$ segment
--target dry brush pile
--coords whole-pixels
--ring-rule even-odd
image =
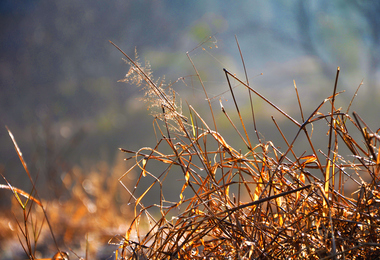
[[[113,238],[111,242],[119,244],[118,258],[123,259],[367,259],[380,255],[379,218],[380,193],[379,184],[379,131],[372,131],[357,113],[350,113],[351,101],[346,110],[336,107],[337,91],[339,72],[338,68],[332,95],[328,97],[309,115],[304,115],[296,85],[295,89],[302,121],[297,121],[248,85],[248,78],[242,80],[225,69],[225,75],[239,120],[234,123],[220,100],[221,111],[244,144],[244,147],[234,147],[227,143],[220,133],[209,98],[197,69],[188,53],[189,58],[209,105],[212,121],[207,123],[189,103],[188,114],[183,113],[175,92],[161,81],[154,81],[148,65],[132,59],[115,45],[123,53],[131,67],[124,81],[143,87],[146,92],[145,99],[152,106],[157,108],[154,117],[154,127],[158,144],[151,148],[145,147],[137,151],[121,150],[131,155],[127,160],[135,160],[135,164],[119,180],[130,194],[134,204],[134,218],[125,235]],[[287,146],[283,151],[270,141],[264,142],[257,131],[251,95],[257,95],[299,128],[289,140],[284,134],[273,117],[273,121]],[[234,95],[235,85],[240,85],[239,91],[247,91],[251,102],[253,131],[246,128]],[[182,176],[181,189],[177,201],[172,202],[165,199],[165,178],[173,171]],[[312,141],[312,132],[315,125],[324,127],[326,135],[324,149],[318,149]],[[142,201],[155,186],[159,187],[160,193],[159,203],[146,206]],[[136,169],[140,172],[134,189],[128,189],[123,179]],[[303,149],[307,153],[297,154],[293,145],[302,136],[308,141]],[[147,175],[155,180],[137,196],[140,182]],[[346,194],[347,185],[356,186],[356,194]],[[352,132],[361,134],[360,140],[354,140]],[[349,151],[350,155],[339,154],[342,147]],[[255,145],[248,135],[256,132]],[[321,112],[327,105],[329,113]],[[153,214],[155,208],[159,213]]]

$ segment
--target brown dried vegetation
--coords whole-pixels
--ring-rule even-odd
[[[32,185],[32,190],[28,193],[15,187],[2,176],[6,184],[0,184],[0,188],[10,190],[13,194],[12,204],[8,211],[1,214],[3,224],[0,228],[2,235],[1,239],[3,254],[12,251],[11,259],[38,259],[42,257],[51,257],[54,253],[62,250],[70,253],[71,259],[75,259],[75,253],[86,255],[86,259],[94,259],[95,255],[100,256],[105,249],[109,238],[125,229],[125,221],[131,213],[126,206],[128,197],[123,196],[124,192],[117,181],[120,175],[127,167],[121,157],[118,164],[110,167],[106,162],[102,161],[86,170],[74,165],[64,176],[62,187],[54,187],[62,189],[62,195],[58,198],[53,197],[42,199],[37,191],[35,178],[30,172],[12,133],[8,130],[17,152]],[[24,257],[12,242],[14,239],[18,240],[25,253]]]
[[[195,76],[202,87],[209,107],[211,122],[207,122],[189,103],[187,116],[182,111],[182,105],[175,92],[161,80],[153,80],[149,64],[141,65],[137,57],[133,60],[112,43],[117,48],[123,53],[131,67],[124,81],[144,88],[145,98],[152,110],[157,143],[153,148],[144,147],[136,151],[120,149],[131,156],[126,159],[133,161],[133,166],[119,178],[102,179],[101,175],[90,175],[87,187],[75,174],[63,182],[73,191],[72,205],[64,204],[65,214],[48,216],[16,142],[9,131],[18,154],[33,186],[31,196],[8,183],[0,187],[12,190],[17,206],[22,209],[21,221],[15,216],[20,233],[19,240],[30,259],[35,259],[36,245],[46,220],[54,241],[52,223],[57,225],[56,217],[69,216],[70,227],[63,232],[66,241],[72,239],[73,233],[78,232],[83,236],[96,227],[102,227],[103,220],[96,223],[91,222],[91,217],[83,218],[90,207],[99,208],[99,219],[109,219],[119,210],[103,208],[115,194],[117,179],[128,193],[134,207],[134,214],[129,227],[124,235],[116,235],[108,242],[119,246],[115,254],[115,259],[373,259],[380,256],[379,217],[380,194],[379,181],[380,173],[379,130],[373,132],[355,112],[350,113],[351,101],[346,111],[336,106],[339,71],[338,67],[332,95],[327,97],[311,114],[305,116],[295,83],[294,85],[302,122],[297,121],[250,86],[248,79],[242,80],[225,69],[224,71],[239,123],[234,122],[220,100],[220,109],[244,146],[236,148],[229,144],[218,130],[211,101],[189,53],[188,57],[195,71]],[[252,95],[257,95],[298,128],[290,140],[286,137],[273,117],[274,124],[287,146],[283,151],[270,141],[264,141],[256,127]],[[236,86],[241,91],[247,91],[251,107],[253,129],[247,129],[234,94]],[[181,182],[177,202],[165,199],[166,180],[174,174]],[[325,143],[316,145],[312,139],[313,129],[318,126],[327,134]],[[145,206],[147,195],[155,190],[159,192],[158,202]],[[135,186],[131,190],[126,176],[139,172]],[[307,141],[300,155],[294,148],[296,143],[302,137]],[[154,180],[146,189],[141,180],[147,176]],[[39,208],[40,215],[33,215],[32,206]],[[347,157],[340,152],[343,148],[350,153]],[[346,194],[354,185],[355,194]],[[254,133],[256,145],[252,140],[248,133]],[[96,206],[88,199],[95,196]],[[361,139],[355,140],[353,136],[358,133]],[[26,201],[21,199],[20,195],[27,197]],[[57,250],[60,242],[55,241]],[[327,107],[329,112],[321,111]]]
[[[328,97],[309,115],[305,116],[295,83],[295,89],[302,121],[297,121],[251,87],[248,82],[237,77],[225,69],[225,74],[240,122],[238,127],[232,120],[220,100],[221,110],[246,147],[233,148],[218,131],[216,121],[206,122],[192,106],[188,104],[189,116],[180,113],[172,91],[167,91],[155,82],[143,68],[115,45],[125,56],[134,74],[128,73],[124,81],[145,82],[145,87],[162,111],[155,115],[154,126],[158,143],[152,148],[142,148],[138,151],[120,150],[132,155],[126,160],[135,160],[135,164],[120,179],[134,202],[134,218],[125,236],[115,237],[111,242],[119,241],[119,259],[369,259],[380,255],[379,219],[380,191],[379,186],[380,136],[366,125],[358,114],[349,112],[351,101],[346,111],[336,107],[337,89],[339,73],[338,69],[332,95]],[[257,95],[299,128],[291,139],[287,139],[272,116],[274,123],[288,147],[281,151],[271,141],[264,142],[257,133],[252,101],[252,124],[256,133],[257,144],[253,146],[240,112],[239,106],[235,99],[232,82],[248,92],[251,101],[251,95]],[[165,199],[165,180],[171,171],[182,175],[182,187],[178,201],[170,202]],[[312,132],[315,125],[324,126],[326,135],[325,149],[318,149],[312,140]],[[141,201],[156,185],[160,190],[160,203],[146,206]],[[124,178],[135,169],[140,171],[135,189],[129,190],[123,182]],[[141,194],[137,196],[140,179],[149,175],[154,181]],[[189,58],[209,104],[211,116],[214,119],[214,112],[200,76],[188,52]],[[305,137],[308,145],[303,147],[305,153],[297,154],[293,145],[301,136]],[[346,185],[355,185],[357,191],[353,196],[345,194]],[[349,148],[350,156],[343,156],[338,149],[338,145]],[[352,132],[361,133],[361,140],[353,140]],[[328,113],[320,112],[329,105]],[[159,214],[153,215],[154,208],[158,208]],[[164,165],[163,171],[156,164]]]

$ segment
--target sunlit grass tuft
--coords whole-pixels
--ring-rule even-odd
[[[121,150],[131,155],[126,159],[134,161],[134,165],[119,179],[134,201],[134,218],[125,235],[115,237],[119,244],[118,259],[335,259],[372,258],[380,255],[379,216],[380,191],[379,186],[380,136],[362,121],[358,114],[349,112],[351,102],[346,109],[334,106],[341,93],[337,91],[340,68],[338,68],[335,83],[331,93],[308,115],[303,109],[296,85],[295,92],[301,117],[300,122],[248,85],[248,77],[242,79],[224,69],[235,111],[227,111],[220,99],[220,110],[225,116],[243,147],[234,147],[218,131],[218,122],[213,118],[216,113],[212,107],[202,80],[189,54],[188,57],[201,84],[210,109],[212,121],[208,122],[188,103],[188,113],[180,113],[169,93],[153,80],[151,73],[147,74],[143,68],[116,46],[124,54],[134,73],[132,79],[144,85],[157,105],[161,107],[161,116],[154,116],[154,127],[158,142],[151,147],[144,147],[137,151]],[[277,128],[287,146],[279,149],[273,142],[264,140],[257,129],[251,95],[257,95],[299,129],[290,136],[285,136],[273,116],[273,127]],[[247,101],[252,107],[252,116],[247,124],[240,114],[240,106],[235,99],[234,91],[247,91]],[[135,188],[127,188],[125,179],[131,171],[140,171]],[[158,187],[159,193],[158,203],[144,204],[145,198]],[[313,139],[313,129],[317,126],[325,132],[326,136],[322,143]],[[148,175],[152,180],[151,185],[141,191],[139,182]],[[299,155],[294,148],[301,136],[307,141]],[[169,176],[177,176],[179,190],[167,185]],[[168,201],[165,195],[168,191],[178,190],[177,201]],[[352,133],[361,133],[362,139],[353,140]],[[356,185],[356,194],[345,194]],[[351,154],[339,154],[344,146]],[[234,113],[238,115],[237,123],[229,115]],[[130,72],[123,81],[131,82]],[[246,125],[255,126],[247,130]]]

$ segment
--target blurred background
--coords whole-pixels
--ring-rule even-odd
[[[215,1],[76,1],[2,0],[0,4],[1,36],[0,61],[0,172],[15,186],[30,192],[30,185],[5,127],[9,128],[13,133],[33,176],[38,176],[38,185],[41,197],[62,199],[70,188],[61,184],[69,174],[73,179],[73,168],[80,169],[84,177],[93,172],[120,177],[128,167],[123,161],[124,155],[119,152],[118,147],[134,150],[144,146],[154,146],[156,142],[152,126],[152,118],[141,99],[144,93],[134,86],[118,82],[127,73],[129,66],[122,60],[123,56],[109,41],[113,42],[133,58],[136,49],[142,63],[149,60],[155,79],[165,76],[166,83],[174,82],[181,77],[186,77],[172,86],[183,102],[187,101],[208,118],[207,103],[186,53],[190,55],[201,74],[208,92],[218,112],[220,96],[227,107],[233,104],[229,94],[219,95],[228,89],[223,68],[244,79],[244,72],[235,37],[239,40],[251,86],[298,120],[300,116],[293,84],[294,79],[300,93],[305,114],[310,114],[324,98],[332,94],[337,66],[341,68],[338,90],[347,90],[339,97],[344,111],[362,80],[362,86],[351,110],[357,111],[376,132],[380,117],[379,108],[380,78],[380,2],[355,0],[315,1]],[[258,129],[268,140],[277,140],[278,134],[269,117],[277,113],[258,98],[254,98]],[[250,109],[245,90],[237,88],[236,93],[242,109]],[[0,190],[0,206],[7,208],[11,200],[10,191]],[[288,121],[278,117],[283,127],[293,133]],[[184,114],[188,110],[184,104]],[[195,48],[206,40],[202,46]]]

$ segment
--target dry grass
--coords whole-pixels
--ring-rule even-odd
[[[141,65],[138,59],[134,60],[111,43],[123,53],[131,67],[124,81],[144,88],[145,93],[144,99],[152,111],[157,142],[154,147],[144,147],[136,151],[120,149],[131,156],[126,159],[132,161],[131,167],[119,178],[121,168],[116,167],[111,176],[107,176],[107,165],[101,164],[90,174],[83,174],[79,168],[74,168],[62,182],[72,195],[66,201],[42,201],[35,187],[35,182],[10,131],[13,142],[33,188],[31,192],[23,192],[6,181],[0,188],[12,190],[14,199],[13,211],[19,242],[30,259],[37,259],[38,245],[49,239],[55,252],[74,243],[88,251],[82,254],[86,259],[97,258],[92,253],[103,246],[95,242],[121,232],[117,228],[127,218],[121,207],[130,203],[134,204],[132,221],[125,234],[114,236],[108,243],[119,246],[115,254],[115,259],[373,259],[380,256],[379,217],[380,192],[379,188],[380,142],[379,130],[373,132],[355,112],[350,113],[351,101],[345,110],[337,107],[339,68],[332,94],[327,96],[312,113],[305,115],[297,89],[294,83],[301,118],[300,122],[282,110],[251,87],[247,75],[245,81],[224,69],[235,111],[226,111],[220,99],[220,108],[242,147],[235,147],[228,143],[219,130],[210,98],[189,52],[188,56],[208,103],[211,121],[207,122],[189,103],[186,116],[176,93],[162,80],[153,80],[149,64]],[[298,129],[290,138],[283,133],[276,120],[272,117],[273,122],[286,145],[286,149],[279,149],[272,141],[266,141],[257,130],[252,95],[259,97]],[[247,91],[252,118],[244,121],[233,91]],[[313,136],[314,128],[327,133],[323,143],[314,141]],[[136,185],[131,190],[128,177],[137,172]],[[301,155],[294,147],[302,137],[304,141]],[[119,196],[120,205],[116,208],[109,202]],[[177,190],[179,200],[165,199]],[[117,193],[118,181],[123,185],[124,195]],[[151,203],[152,196],[148,197],[153,192],[157,192],[156,203]],[[173,187],[173,178],[180,179],[179,187]],[[143,178],[153,180],[146,188]],[[346,194],[348,190],[356,189],[355,194]],[[98,236],[98,240],[91,240],[87,236]],[[111,221],[116,229],[109,231]],[[236,119],[229,114],[237,114]],[[254,126],[249,130],[246,125]]]
[[[227,143],[218,130],[216,121],[206,122],[192,106],[188,105],[189,115],[182,113],[174,91],[166,89],[164,85],[153,80],[149,69],[133,60],[116,46],[123,53],[131,67],[124,81],[137,83],[144,86],[155,106],[162,111],[155,113],[154,126],[158,143],[152,148],[144,147],[137,151],[121,150],[132,155],[126,160],[134,160],[135,164],[120,179],[134,202],[134,219],[124,236],[115,237],[111,242],[119,244],[119,259],[372,259],[380,255],[379,216],[380,194],[379,185],[379,147],[380,136],[366,125],[358,114],[350,112],[351,102],[345,110],[336,107],[337,91],[339,72],[338,68],[332,95],[328,95],[311,114],[305,116],[295,84],[295,90],[302,121],[297,121],[251,87],[248,82],[248,76],[244,81],[225,69],[226,78],[239,120],[238,124],[232,120],[220,100],[221,110],[245,147],[234,147]],[[282,150],[270,141],[264,142],[257,131],[251,95],[257,95],[295,125],[298,129],[289,140],[284,135],[273,116],[274,123],[288,147]],[[234,96],[235,85],[240,85],[239,91],[247,91],[251,105],[253,130],[247,129]],[[173,202],[165,200],[165,189],[174,189],[165,185],[165,180],[173,175],[182,179],[178,200]],[[124,178],[135,169],[140,171],[135,188],[131,190],[124,185]],[[314,145],[312,137],[313,129],[317,126],[327,134],[323,144]],[[159,188],[159,203],[144,206],[143,201],[155,187]],[[197,70],[188,52],[188,57],[194,68],[195,74],[204,90],[212,119],[214,114],[209,97]],[[302,154],[297,154],[293,146],[301,136],[307,141]],[[149,175],[153,180],[150,186],[139,191],[140,180]],[[353,196],[344,193],[353,186],[357,191]],[[354,141],[352,133],[361,133],[361,138]],[[339,153],[344,148],[351,153],[347,156]],[[256,133],[255,143],[250,138],[251,132]],[[322,108],[328,111],[323,113]]]
[[[2,234],[1,241],[2,257],[7,257],[11,259],[37,259],[50,257],[59,251],[69,252],[71,259],[91,259],[96,259],[110,256],[115,247],[107,246],[108,239],[116,233],[121,233],[126,227],[125,221],[131,213],[126,206],[128,198],[123,196],[125,192],[119,184],[117,180],[121,172],[125,171],[127,167],[120,156],[113,167],[103,161],[99,162],[87,170],[74,165],[64,176],[62,187],[54,187],[63,191],[60,197],[41,198],[35,184],[34,174],[30,173],[26,163],[11,132],[8,130],[11,136],[18,154],[33,187],[31,192],[26,192],[15,187],[5,180],[6,184],[0,184],[0,188],[7,189],[13,193],[12,206],[5,212],[1,212],[2,224],[0,228]],[[13,242],[15,238],[26,254],[21,254]]]

